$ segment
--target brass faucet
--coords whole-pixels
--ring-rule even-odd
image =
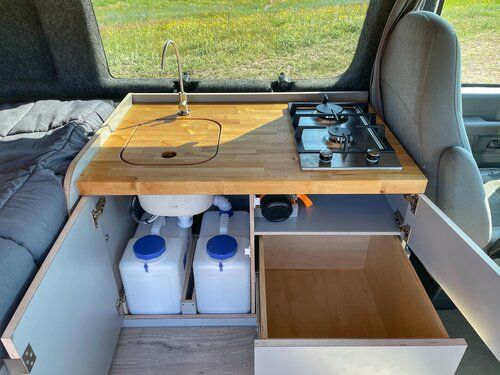
[[[164,68],[165,52],[171,44],[175,53],[177,62],[179,79],[179,84],[180,88],[179,93],[178,114],[182,116],[189,115],[190,112],[188,107],[187,96],[184,90],[182,67],[178,48],[176,44],[173,40],[168,40],[165,44],[163,48],[161,62],[161,67],[162,71]]]

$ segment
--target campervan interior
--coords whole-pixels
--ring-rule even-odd
[[[500,22],[500,3],[496,0],[257,0],[212,1],[194,0],[0,0],[0,375],[200,374],[318,374],[500,374]]]

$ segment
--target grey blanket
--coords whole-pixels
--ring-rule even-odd
[[[36,164],[54,171],[58,174],[64,174],[70,162],[92,135],[112,112],[114,108],[108,103],[101,101],[76,101],[64,102],[49,100],[25,104],[12,105],[8,104],[0,105],[0,172],[6,173],[28,168]]]

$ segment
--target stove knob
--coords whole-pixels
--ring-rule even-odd
[[[320,151],[319,155],[319,159],[321,163],[330,163],[332,159],[333,155],[333,151],[329,149],[324,149]]]
[[[378,163],[379,159],[381,154],[379,150],[374,148],[369,148],[366,153],[366,160],[371,163]]]

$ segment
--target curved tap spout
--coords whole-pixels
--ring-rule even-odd
[[[179,91],[179,95],[178,114],[182,116],[189,115],[190,112],[188,107],[187,96],[184,90],[183,76],[182,71],[182,66],[180,57],[179,50],[176,44],[173,40],[168,40],[165,44],[163,48],[161,62],[161,68],[163,71],[164,67],[165,55],[167,50],[170,45],[173,47],[176,57],[178,69],[179,81],[180,90]]]

